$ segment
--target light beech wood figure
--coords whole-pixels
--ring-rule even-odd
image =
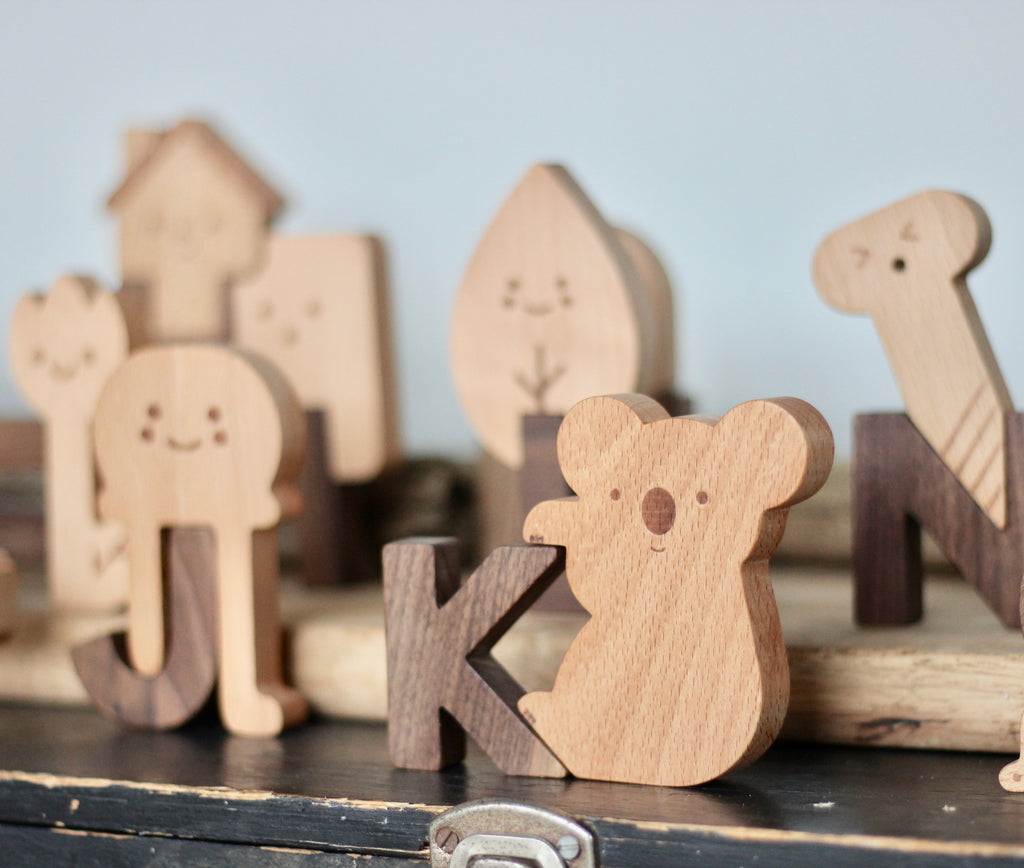
[[[696,785],[756,759],[780,732],[790,693],[787,658],[767,564],[782,535],[789,506],[811,496],[827,479],[833,456],[832,432],[816,409],[790,397],[742,404],[717,421],[707,417],[670,417],[656,402],[640,394],[587,398],[566,415],[558,436],[559,461],[568,483],[579,496],[539,503],[526,518],[523,535],[529,542],[565,545],[569,585],[591,617],[566,652],[551,692],[528,693],[518,705],[537,733],[573,774],[586,778],[674,786]]]
[[[307,410],[321,410],[325,421],[327,458],[331,478],[338,483],[357,483],[371,480],[398,457],[396,406],[382,244],[374,236],[340,235],[270,238],[268,261],[256,276],[235,287],[232,296],[234,342],[271,359],[286,375]]]
[[[654,396],[666,396],[673,392],[675,385],[675,306],[672,287],[667,273],[656,253],[643,239],[623,228],[617,227],[614,231],[617,239],[630,259],[640,279],[651,309],[654,329],[650,379],[645,391]]]
[[[132,130],[127,137],[127,173],[120,187],[109,197],[108,206],[120,220],[120,266],[127,296],[144,308],[144,325],[137,337],[144,342],[176,340],[226,340],[229,334],[227,290],[233,281],[255,271],[263,260],[269,222],[284,204],[282,198],[206,124],[186,119],[168,131]]]
[[[220,714],[228,730],[241,735],[272,735],[305,717],[304,700],[282,682],[277,592],[276,527],[280,519],[295,516],[301,507],[296,484],[305,436],[303,411],[285,379],[266,362],[221,346],[195,344],[149,348],[136,352],[111,378],[99,400],[95,423],[96,450],[103,485],[99,501],[101,515],[119,520],[127,529],[130,576],[128,659],[141,675],[154,678],[165,665],[164,608],[160,534],[166,527],[211,527],[216,537],[217,615]]]
[[[656,331],[648,295],[633,264],[616,235],[566,170],[561,166],[537,165],[530,169],[499,210],[471,259],[454,305],[450,346],[453,375],[462,406],[483,447],[508,467],[517,468],[522,464],[521,416],[533,414],[562,414],[576,401],[595,394],[649,389]]]
[[[92,611],[114,610],[126,602],[129,576],[124,551],[124,533],[121,525],[97,519],[92,423],[97,400],[107,379],[128,354],[128,341],[124,319],[115,297],[88,277],[61,276],[46,295],[24,295],[11,318],[10,363],[21,392],[43,419],[46,554],[48,590],[56,608]]]
[[[816,288],[828,303],[841,310],[872,316],[905,402],[908,415],[920,432],[998,528],[1006,528],[1007,507],[1005,417],[1014,408],[966,283],[966,274],[982,261],[990,248],[991,226],[981,207],[965,196],[943,191],[927,191],[896,203],[832,233],[818,246],[813,267]]]

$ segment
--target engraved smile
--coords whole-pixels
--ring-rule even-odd
[[[652,552],[661,553],[665,551],[667,549],[664,547],[660,548],[654,547],[656,546],[651,546],[650,549]]]
[[[183,442],[178,441],[172,437],[167,437],[167,444],[169,447],[178,451],[184,451],[188,452],[196,450],[201,444],[201,439],[196,439],[191,441]]]
[[[62,380],[69,380],[74,376],[78,369],[78,365],[76,364],[66,367],[55,362],[50,365],[51,374],[56,378]]]
[[[538,316],[546,315],[552,311],[552,306],[545,304],[533,304],[529,305],[525,305],[524,308],[525,312],[531,315]]]

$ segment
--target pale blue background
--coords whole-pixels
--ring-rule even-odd
[[[0,328],[22,290],[46,285],[63,269],[90,272],[109,282],[115,277],[115,227],[102,205],[121,177],[121,131],[131,124],[168,125],[189,114],[207,118],[290,198],[281,227],[293,231],[356,229],[380,233],[390,245],[404,435],[409,451],[470,455],[473,441],[451,387],[446,348],[449,312],[463,269],[492,214],[529,163],[565,161],[608,218],[638,231],[658,249],[681,291],[678,383],[709,413],[750,398],[793,393],[823,410],[846,454],[854,411],[899,407],[899,398],[870,321],[834,313],[817,298],[808,273],[818,238],[834,226],[922,188],[943,187],[970,193],[987,208],[996,231],[993,250],[970,284],[1013,394],[1024,401],[1024,153],[1024,4],[1007,2],[541,2],[356,2],[209,2],[0,0]],[[0,413],[27,414],[2,364]]]

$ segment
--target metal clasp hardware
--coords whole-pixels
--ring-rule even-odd
[[[429,843],[432,868],[597,868],[596,845],[591,832],[571,819],[547,810],[520,803],[488,801],[484,800],[457,806],[435,818],[429,829]]]

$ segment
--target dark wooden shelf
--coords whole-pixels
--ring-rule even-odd
[[[867,749],[779,744],[755,765],[697,789],[675,789],[590,782],[508,778],[497,771],[483,755],[473,752],[465,765],[440,773],[397,770],[389,765],[384,726],[318,721],[273,741],[246,740],[226,735],[214,719],[200,720],[179,731],[159,734],[127,730],[91,711],[0,706],[0,839],[10,849],[30,848],[33,854],[86,865],[225,864],[307,865],[355,864],[354,853],[378,856],[384,864],[424,861],[427,824],[443,808],[475,799],[515,799],[558,810],[582,820],[598,833],[603,865],[681,865],[700,854],[700,864],[779,865],[904,865],[1024,864],[1024,796],[1003,792],[996,778],[1005,756],[942,752]]]

